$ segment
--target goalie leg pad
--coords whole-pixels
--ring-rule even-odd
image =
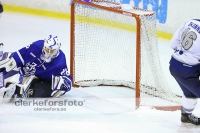
[[[31,84],[30,89],[29,87],[28,93],[27,91],[29,97],[38,98],[51,97],[51,91],[52,93],[51,87],[51,83],[50,81],[46,81],[38,79],[34,79],[32,83]]]
[[[8,90],[4,92],[3,99],[3,103],[7,103],[11,101],[13,100],[11,100],[12,98],[12,97],[14,94],[16,90],[16,85],[12,87]],[[6,87],[12,86],[12,83],[8,83],[7,82]]]

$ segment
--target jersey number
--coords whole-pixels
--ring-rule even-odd
[[[188,32],[190,29],[191,28],[186,28],[188,29],[185,29],[181,37],[181,44],[184,49],[187,50],[193,45],[193,41],[195,41],[197,37],[196,33],[192,31]]]

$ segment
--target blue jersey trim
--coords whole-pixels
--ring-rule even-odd
[[[21,59],[17,52],[14,52],[13,55],[14,60],[15,59],[17,66],[18,67],[24,66],[23,65],[24,61],[22,61],[23,59],[21,61]]]

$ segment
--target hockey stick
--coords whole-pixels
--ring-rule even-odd
[[[3,45],[5,44],[1,43],[0,44],[0,61],[2,59],[3,55]]]
[[[4,85],[5,87],[4,83],[4,79],[5,69],[0,69],[0,91],[5,91],[9,89],[5,89],[5,88]],[[0,43],[0,61],[3,57],[3,43]]]

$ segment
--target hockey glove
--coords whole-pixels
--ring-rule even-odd
[[[69,76],[52,76],[52,91],[51,96],[54,97],[58,97],[63,95],[67,92],[71,90],[72,84],[72,78]]]
[[[12,53],[6,52],[3,54],[2,60],[1,58],[0,63],[0,68],[5,68],[6,72],[8,72],[14,69],[17,65],[15,60],[12,56]]]

